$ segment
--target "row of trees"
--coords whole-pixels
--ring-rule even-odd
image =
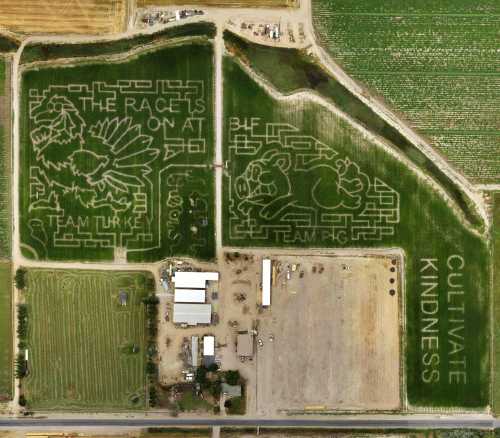
[[[159,299],[154,293],[154,289],[149,285],[148,289],[150,293],[143,301],[145,305],[146,309],[147,333],[148,337],[146,370],[149,386],[149,403],[150,407],[156,407],[158,400],[158,396],[156,387],[158,380],[158,373],[156,340],[158,332]]]

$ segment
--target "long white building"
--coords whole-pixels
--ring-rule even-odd
[[[207,281],[219,281],[219,272],[196,272],[180,271],[176,271],[173,276],[173,281],[175,284],[175,288],[201,289],[205,289]]]
[[[174,303],[173,316],[173,322],[176,324],[185,324],[194,326],[200,324],[211,324],[211,304],[196,304]]]
[[[263,259],[262,262],[262,306],[266,306],[266,307],[271,305],[271,287],[272,275],[271,270],[272,272],[272,263],[270,259]]]

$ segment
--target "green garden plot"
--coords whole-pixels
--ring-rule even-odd
[[[28,375],[25,379],[24,392],[30,407],[37,409],[69,409],[92,408],[115,409],[139,409],[145,407],[145,387],[146,383],[145,364],[146,357],[145,310],[142,300],[146,295],[145,283],[149,273],[51,270],[30,270],[28,274],[28,285],[25,293],[28,310]],[[120,298],[120,293],[125,293],[126,301],[124,305]]]
[[[498,102],[500,98],[500,56],[497,47],[500,12],[499,2],[494,0],[415,1],[407,0],[403,1],[385,0],[380,1],[362,0],[354,3],[348,0],[312,0],[313,20],[318,39],[334,60],[342,65],[348,73],[371,88],[431,141],[438,151],[448,158],[451,164],[474,182],[495,183],[500,177],[500,154]]]
[[[196,39],[143,52],[124,61],[91,63],[35,69],[24,72],[22,81],[21,234],[23,255],[30,258],[60,260],[108,260],[125,255],[132,261],[156,260],[169,256],[183,255],[208,259],[214,257],[213,152],[213,49],[211,43]]]
[[[270,97],[231,57],[225,57],[224,64],[224,160],[228,165],[224,181],[224,244],[241,247],[305,247],[338,248],[349,247],[372,248],[376,247],[403,248],[405,255],[406,314],[405,363],[408,401],[415,406],[485,407],[489,401],[489,322],[488,318],[490,258],[486,241],[464,224],[456,212],[433,186],[383,149],[366,139],[363,134],[326,108],[310,101],[291,98],[281,101]]]
[[[7,262],[0,262],[0,402],[11,399],[12,395],[12,386],[13,380],[12,367],[13,363],[12,350],[12,285],[11,264]]]

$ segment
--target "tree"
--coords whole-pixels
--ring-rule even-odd
[[[27,270],[21,267],[16,270],[15,279],[15,284],[17,289],[21,290],[25,289],[26,285],[26,278]]]
[[[208,368],[208,371],[213,372],[217,372],[219,368],[218,364],[214,362],[210,364]]]
[[[230,371],[226,371],[224,376],[226,381],[229,385],[237,385],[240,381],[240,375],[238,370],[228,370]]]
[[[27,401],[24,395],[22,393],[19,398],[19,405],[23,407],[25,407],[27,405]]]

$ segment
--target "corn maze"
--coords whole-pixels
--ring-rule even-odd
[[[40,86],[35,72],[27,82],[25,99],[26,121],[24,135],[30,150],[24,157],[26,194],[22,203],[26,226],[22,232],[23,249],[28,256],[43,259],[80,258],[111,259],[115,250],[127,250],[129,260],[149,260],[175,254],[210,257],[213,248],[212,215],[213,208],[211,172],[209,167],[212,145],[212,129],[211,48],[202,46],[206,64],[196,78],[191,79],[180,72],[167,72],[147,78],[133,71],[137,60],[113,69],[114,74],[107,78],[82,81],[78,70],[65,70],[65,80]],[[159,62],[175,52],[163,50],[147,57],[152,62]],[[190,69],[188,57],[182,57],[185,70]]]
[[[500,97],[500,81],[498,74],[500,59],[497,46],[500,11],[497,2],[486,0],[474,2],[461,1],[449,2],[395,2],[391,0],[376,2],[365,0],[355,4],[342,0],[313,0],[313,18],[317,35],[324,46],[336,60],[359,81],[364,82],[430,140],[455,168],[477,183],[496,182],[500,176],[500,125],[497,108]]]
[[[145,399],[145,310],[141,300],[145,295],[146,273],[30,270],[28,277],[29,281],[26,296],[29,313],[28,365],[30,374],[25,380],[25,393],[32,406],[38,408],[83,408],[87,406],[109,408],[143,408]],[[119,299],[120,292],[125,292],[127,300],[123,306]],[[137,352],[132,354],[126,349],[131,345],[137,346]]]
[[[381,240],[385,236],[392,236],[399,221],[399,193],[379,178],[367,176],[348,156],[343,156],[332,147],[309,135],[304,135],[294,126],[284,123],[266,123],[257,117],[242,119],[234,117],[229,119],[229,162],[238,163],[240,170],[229,176],[230,239],[249,239],[293,245],[297,242],[313,242],[321,239],[324,243],[342,245],[356,241]]]

